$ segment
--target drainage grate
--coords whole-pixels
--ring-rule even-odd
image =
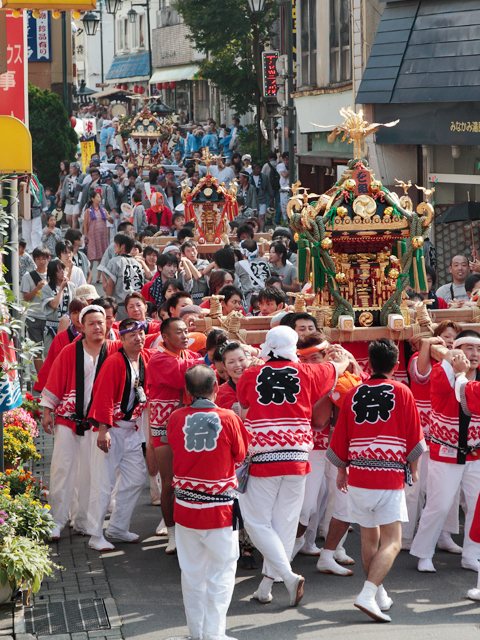
[[[39,636],[83,632],[110,628],[109,620],[103,599],[98,598],[94,599],[86,599],[74,601],[55,602],[35,605],[33,608],[25,610],[26,633],[33,634]]]

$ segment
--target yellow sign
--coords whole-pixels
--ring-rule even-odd
[[[20,9],[31,10],[35,9],[42,10],[49,10],[74,11],[72,10],[81,11],[95,10],[96,6],[96,0],[0,0],[1,9]]]
[[[32,142],[30,132],[23,122],[14,117],[10,116],[0,115],[0,139],[2,142],[0,146],[0,175],[5,174],[28,174],[32,173]]]
[[[81,148],[81,152],[82,172],[85,173],[88,166],[90,162],[91,156],[96,152],[94,140],[89,140],[87,141],[81,141],[80,144]]]

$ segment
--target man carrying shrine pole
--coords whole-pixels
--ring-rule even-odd
[[[390,622],[391,618],[385,613],[393,604],[382,584],[401,548],[401,522],[408,520],[404,488],[405,482],[416,481],[418,460],[426,447],[414,398],[408,387],[392,379],[398,360],[398,349],[392,341],[383,339],[369,345],[369,361],[373,373],[370,379],[349,391],[345,397],[326,457],[338,468],[337,488],[348,493],[348,504],[350,520],[360,525],[362,560],[367,579],[362,590],[353,604],[377,622]]]
[[[264,365],[251,367],[243,373],[237,385],[239,404],[248,409],[245,425],[253,437],[248,451],[251,457],[250,475],[245,493],[240,496],[240,505],[245,527],[254,545],[264,556],[263,579],[253,597],[263,603],[271,602],[274,578],[281,577],[288,591],[290,606],[296,606],[303,596],[305,578],[292,572],[290,563],[304,495],[306,475],[309,471],[308,455],[313,446],[311,423],[312,406],[316,400],[332,391],[336,384],[337,376],[345,371],[349,362],[342,347],[336,347],[338,361],[312,365],[299,364],[296,349],[298,334],[288,326],[278,326],[268,331],[261,355],[268,360]]]

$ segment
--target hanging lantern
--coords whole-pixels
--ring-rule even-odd
[[[141,90],[139,92],[142,94],[146,93],[145,92],[145,87],[142,86],[138,88]]]
[[[169,85],[169,89],[173,90],[175,88],[175,84],[174,82],[170,82]]]
[[[160,90],[163,88],[163,84],[161,83],[157,83],[156,86],[157,89]]]

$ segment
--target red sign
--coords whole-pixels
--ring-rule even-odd
[[[278,59],[278,52],[274,51],[262,51],[263,75],[263,85],[264,91],[263,93],[265,97],[276,97],[278,92],[276,63]]]
[[[7,66],[7,71],[0,75],[0,115],[14,116],[28,125],[28,103],[27,80],[26,43],[26,30],[24,26],[25,15],[22,11],[22,16],[17,18],[13,17],[12,12],[8,10],[6,20],[6,36],[7,46],[6,50]]]

